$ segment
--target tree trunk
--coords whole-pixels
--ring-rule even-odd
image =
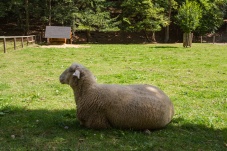
[[[28,4],[28,0],[25,0],[25,5],[26,17],[25,30],[25,35],[28,35],[29,33],[29,15]]]
[[[146,30],[144,30],[144,32],[147,42],[150,43],[151,41],[148,35]]]
[[[152,35],[152,43],[156,43],[155,32],[153,30]]]
[[[52,17],[51,12],[51,0],[49,0],[49,12],[48,21],[48,25],[51,26],[51,15]],[[50,44],[50,40],[51,39],[47,38],[47,43]]]
[[[91,36],[91,34],[89,29],[88,28],[86,32],[87,42],[90,42]]]
[[[184,33],[183,36],[183,47],[189,47],[187,46],[191,47],[193,37],[193,33],[189,32],[190,33]]]
[[[75,24],[75,20],[76,18],[73,12],[71,15],[72,19],[71,17],[71,26],[72,32],[72,36],[74,36],[75,28],[76,30]],[[70,7],[73,7],[75,5],[74,2],[73,0]]]
[[[169,26],[171,25],[167,25],[165,28],[165,37],[164,41],[165,43],[169,42]],[[172,5],[171,0],[168,0],[169,7],[168,10],[168,18],[170,24],[171,13],[172,11]]]
[[[72,35],[74,36],[74,32],[76,31],[75,24],[75,17],[72,13],[71,27],[72,31]]]
[[[51,15],[52,17],[51,12],[51,0],[49,0],[49,12],[48,25],[51,26]]]
[[[73,16],[72,19],[72,26],[71,24],[72,28],[71,26],[71,32],[70,43],[71,45],[75,35],[75,16]]]
[[[165,43],[169,42],[169,25],[165,27],[165,37],[164,41]]]

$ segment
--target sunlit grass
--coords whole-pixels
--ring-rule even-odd
[[[12,50],[5,54],[0,53],[0,150],[175,150],[227,150],[227,140],[227,49],[227,45],[199,44],[193,44],[192,48],[183,48],[182,44],[154,45],[144,45],[91,45],[87,48],[51,48],[29,47],[18,50]],[[65,85],[61,85],[58,79],[60,74],[66,67],[70,66],[72,62],[78,62],[84,65],[92,71],[97,78],[99,83],[133,84],[137,83],[146,84],[151,84],[159,87],[166,92],[173,102],[176,111],[173,121],[163,130],[155,131],[148,135],[143,132],[135,131],[114,129],[97,131],[84,128],[80,126],[75,115],[75,103],[71,88]]]

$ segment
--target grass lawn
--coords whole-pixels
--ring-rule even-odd
[[[57,150],[74,151],[78,150],[85,151],[124,151],[130,150],[143,151],[181,151],[185,150],[198,151],[220,151],[227,150],[227,45],[199,44],[193,44],[192,48],[183,48],[181,44],[124,45],[100,45],[96,44],[86,48],[50,48],[28,47],[18,50],[7,50],[6,55],[0,50],[0,151],[18,151],[31,150],[38,151]],[[94,130],[85,128],[81,126],[75,116],[76,108],[72,91],[70,87],[66,85],[61,85],[59,81],[59,75],[73,62],[78,62],[90,69],[97,78],[99,83],[132,84],[150,84],[160,87],[171,99],[175,108],[175,115],[173,121],[163,130],[153,131],[149,134],[139,131],[114,129],[102,130]]]

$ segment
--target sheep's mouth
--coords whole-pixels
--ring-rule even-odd
[[[61,84],[65,84],[64,81],[60,81]]]
[[[65,84],[65,82],[64,78],[60,76],[59,79],[59,80],[61,84]]]

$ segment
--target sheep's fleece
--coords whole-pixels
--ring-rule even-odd
[[[70,85],[74,92],[75,99],[77,108],[77,117],[81,124],[89,128],[97,129],[101,129],[113,127],[118,128],[139,130],[154,129],[159,129],[165,127],[172,119],[174,114],[174,110],[173,105],[169,98],[163,91],[156,87],[149,85],[118,85],[98,84],[92,73],[86,68],[82,65],[77,63],[73,63],[70,67],[63,72],[60,77],[60,81],[62,84],[66,84]]]

